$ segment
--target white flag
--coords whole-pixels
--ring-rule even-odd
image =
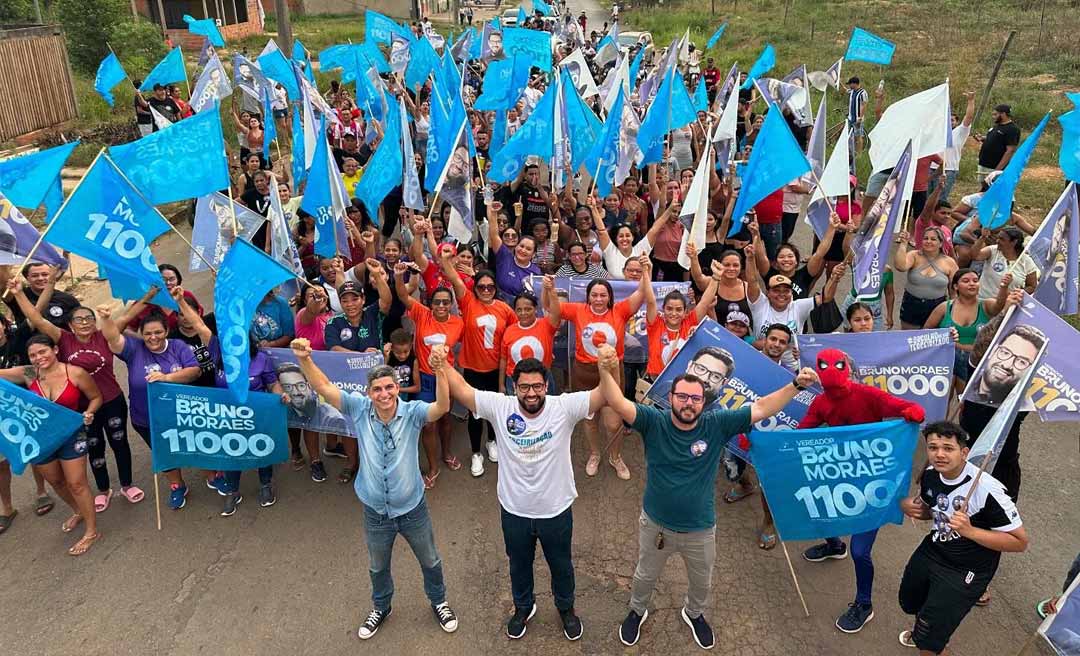
[[[682,206],[679,221],[683,223],[684,228],[677,260],[683,268],[689,270],[692,263],[686,253],[686,246],[689,242],[693,242],[696,248],[704,248],[706,237],[706,227],[709,204],[709,185],[712,174],[710,170],[710,163],[711,137],[706,139],[706,150],[701,157],[694,177],[688,190],[686,200]]]
[[[948,82],[897,101],[886,109],[877,124],[868,136],[870,140],[869,152],[873,173],[894,167],[910,140],[913,144],[912,167],[919,158],[943,152],[947,146],[951,131]]]

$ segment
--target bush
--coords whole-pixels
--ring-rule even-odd
[[[18,24],[36,22],[36,16],[33,7],[32,0],[4,0],[0,5],[0,25],[11,24]]]
[[[125,69],[132,78],[145,76],[167,53],[167,48],[162,38],[160,28],[147,20],[140,19],[136,21],[127,20],[113,26],[110,33],[110,43]]]
[[[53,7],[54,16],[63,25],[71,64],[78,71],[93,74],[100,62],[108,53],[106,42],[110,40],[115,27],[130,20],[130,4],[125,0],[55,0]]]

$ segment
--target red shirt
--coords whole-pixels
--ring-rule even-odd
[[[428,307],[416,302],[409,307],[406,314],[415,324],[415,350],[421,373],[432,375],[433,373],[428,363],[432,346],[439,344],[445,344],[450,350],[447,356],[447,364],[453,367],[453,346],[457,344],[461,337],[464,325],[461,317],[452,315],[444,322],[437,321]]]
[[[506,375],[511,376],[517,363],[526,358],[535,358],[541,361],[545,366],[550,368],[553,360],[554,350],[554,339],[557,329],[545,318],[537,318],[531,326],[524,328],[517,321],[508,326],[503,336],[502,347],[502,356],[506,361]]]
[[[627,322],[633,313],[630,309],[629,299],[624,299],[602,314],[597,315],[587,303],[561,303],[562,317],[576,325],[576,342],[575,359],[580,363],[592,364],[598,361],[598,347],[606,343],[614,343],[620,361],[624,356],[625,333]]]
[[[930,165],[935,161],[940,167],[942,164],[942,158],[938,155],[930,155],[917,160],[913,185],[913,192],[924,192],[928,190]]]
[[[467,291],[459,300],[463,326],[462,347],[460,351],[460,362],[463,367],[480,372],[489,372],[497,369],[506,327],[517,320],[515,313],[505,302],[496,299],[491,305],[486,305],[477,299],[471,291]]]
[[[677,330],[672,330],[668,328],[662,314],[658,313],[653,322],[647,325],[646,329],[648,342],[648,360],[646,373],[652,376],[657,376],[683,345],[693,329],[698,325],[697,313],[690,311]]]
[[[782,222],[783,208],[783,188],[781,187],[754,206],[758,223],[761,224],[775,224]]]
[[[114,356],[104,335],[99,331],[94,332],[87,343],[80,342],[69,330],[62,330],[58,346],[61,360],[84,369],[92,378],[97,385],[102,395],[103,402],[111,401],[122,393],[113,371]]]
[[[434,261],[429,259],[427,268],[425,268],[421,275],[424,282],[426,292],[429,294],[435,289],[440,287],[452,290],[452,285],[439,266]],[[459,274],[466,288],[471,291],[473,289],[474,283],[473,277],[459,272]]]

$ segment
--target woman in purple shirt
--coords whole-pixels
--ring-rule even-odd
[[[529,235],[521,236],[517,244],[512,250],[502,242],[498,232],[497,221],[494,209],[488,204],[489,245],[495,256],[496,282],[501,300],[512,300],[525,289],[525,281],[532,275],[542,275],[541,269],[533,261],[536,246],[535,239]]]
[[[111,318],[111,308],[105,304],[97,307],[101,323],[100,330],[107,340],[110,350],[128,365],[129,411],[131,422],[135,430],[149,447],[151,447],[148,406],[148,385],[153,382],[165,382],[187,384],[197,379],[201,372],[191,347],[182,341],[168,339],[168,321],[161,313],[153,313],[144,318],[139,330],[139,336],[125,335],[121,332],[131,318],[126,312],[117,322]],[[179,468],[164,472],[170,484],[170,507],[179,511],[185,504],[188,490]]]

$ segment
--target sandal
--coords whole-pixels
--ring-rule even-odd
[[[1039,601],[1035,608],[1036,612],[1040,619],[1045,620],[1048,615],[1051,614],[1051,603],[1055,601],[1054,597]]]
[[[434,488],[436,479],[437,479],[441,471],[442,470],[438,470],[432,475],[423,475],[424,489],[426,490],[430,490]]]
[[[93,545],[103,537],[102,533],[100,531],[90,536],[85,536],[73,545],[68,550],[69,555],[74,556],[81,556],[88,552]]]
[[[94,507],[96,513],[102,513],[108,509],[113,493],[111,489],[99,494],[95,496],[93,501]]]
[[[988,589],[978,599],[975,604],[978,607],[985,607],[989,605],[991,601],[991,595]]]
[[[3,534],[11,525],[18,512],[17,510],[13,509],[10,515],[0,516],[0,534]]]
[[[79,524],[83,522],[83,517],[78,514],[74,514],[63,523],[61,529],[63,533],[69,533],[76,529]]]
[[[292,466],[293,471],[299,471],[303,470],[306,466],[306,462],[303,454],[299,453],[294,453],[290,461]]]
[[[347,467],[341,471],[337,479],[338,483],[345,484],[352,482],[356,475],[356,470]]]
[[[49,513],[55,506],[55,502],[49,494],[43,494],[36,499],[35,514],[38,516],[43,516]]]
[[[458,459],[453,455],[444,458],[443,461],[448,467],[451,471],[456,471],[461,469],[462,465]]]
[[[739,485],[730,488],[723,498],[724,502],[730,504],[735,503],[752,495],[758,490],[752,484],[748,489]]]
[[[763,550],[771,550],[777,546],[777,537],[775,532],[769,532],[761,531],[759,534],[758,547]]]
[[[122,495],[131,503],[133,504],[141,502],[145,496],[144,492],[136,486],[132,485],[133,486],[123,487],[121,490]]]

